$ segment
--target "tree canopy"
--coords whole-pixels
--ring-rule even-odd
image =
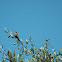
[[[29,39],[28,40],[26,39],[25,43],[27,44],[25,45],[23,44],[23,40],[22,39],[18,40],[18,38],[14,38],[16,39],[16,42],[12,45],[15,45],[15,47],[17,43],[18,47],[17,45],[17,52],[18,50],[19,52],[17,56],[15,52],[16,52],[14,49],[13,53],[10,48],[7,52],[6,54],[5,51],[6,51],[2,45],[0,45],[0,53],[2,53],[2,57],[1,55],[2,59],[1,58],[0,62],[7,62],[5,61],[12,62],[62,62],[62,49],[60,48],[57,54],[55,47],[54,49],[53,46],[50,44],[49,39],[46,39],[44,45],[43,43],[43,47],[42,45],[40,49],[39,47],[39,49],[35,47],[34,42],[32,39],[31,35],[29,35]],[[7,31],[5,27],[5,33],[8,33],[10,35],[8,37],[13,39],[14,37],[12,34],[12,32]],[[29,59],[25,59],[26,56],[29,56],[31,58]],[[29,45],[30,43],[30,48],[27,47],[27,45]],[[49,47],[49,45],[50,45],[50,46]]]

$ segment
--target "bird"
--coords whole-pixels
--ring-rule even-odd
[[[14,37],[18,39],[16,40],[19,40],[20,42],[19,37],[17,33],[17,31],[14,32]]]

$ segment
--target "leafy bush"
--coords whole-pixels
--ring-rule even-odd
[[[26,45],[28,45],[30,41],[30,45],[31,46],[30,49],[26,47],[23,43],[23,40],[22,39],[20,41],[19,40],[16,40],[16,43],[13,44],[16,46],[16,44],[18,44],[18,48],[17,48],[17,51],[19,51],[20,53],[18,53],[18,55],[16,56],[15,49],[13,53],[11,51],[10,49],[7,51],[7,53],[5,53],[6,50],[3,49],[4,47],[2,45],[0,45],[0,52],[3,53],[3,57],[2,57],[2,60],[0,62],[6,62],[7,59],[9,62],[62,62],[62,49],[59,49],[59,52],[58,53],[56,53],[56,50],[51,46],[51,48],[48,45],[52,45],[49,43],[49,39],[46,39],[46,42],[43,44],[43,46],[41,46],[41,48],[38,49],[35,47],[33,43],[34,41],[32,41],[32,38],[31,35],[29,35],[29,40],[26,39],[25,43],[26,42]],[[11,34],[11,32],[8,32],[5,27],[5,32],[10,34],[11,37],[10,38],[14,38],[12,37],[13,35]],[[31,56],[30,59],[25,59],[25,56]],[[20,48],[20,46],[22,47]],[[52,48],[52,49],[51,48]]]

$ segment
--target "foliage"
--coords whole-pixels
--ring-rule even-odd
[[[20,41],[16,40],[16,43],[14,43],[14,45],[18,44],[18,48],[17,48],[17,51],[19,51],[20,53],[18,53],[18,55],[16,56],[15,49],[13,53],[11,51],[10,49],[7,51],[7,53],[5,53],[6,50],[3,49],[4,48],[2,45],[0,45],[0,52],[3,53],[3,57],[2,57],[2,60],[0,62],[6,62],[7,59],[9,62],[62,62],[62,49],[59,49],[59,52],[57,54],[55,49],[51,45],[51,48],[48,46],[50,43],[49,43],[49,39],[46,39],[46,42],[43,44],[43,46],[41,46],[41,48],[38,49],[38,48],[35,47],[33,43],[34,41],[32,41],[32,38],[31,35],[29,35],[29,40],[26,39],[25,43],[26,42],[26,45],[28,45],[30,41],[30,45],[31,45],[30,49],[29,48],[27,48],[27,46],[24,45],[23,43],[23,40],[22,39]],[[12,33],[6,30],[6,28],[5,28],[5,32],[10,34],[11,36],[14,36],[11,34]],[[28,59],[26,61],[25,56],[29,56],[30,55],[31,56],[30,59]],[[21,48],[20,48],[20,45],[21,45]],[[12,37],[9,37],[12,38]],[[51,48],[53,48],[51,49]]]

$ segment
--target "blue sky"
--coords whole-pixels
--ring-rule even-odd
[[[62,44],[62,0],[1,0],[0,3],[0,36],[1,34],[0,39],[0,44],[3,44],[4,47],[8,49],[6,50],[11,49],[12,49],[12,50],[16,48],[12,45],[15,40],[6,38],[9,36],[4,32],[4,27],[8,28],[7,29],[7,30],[12,31],[12,35],[15,31],[18,31],[18,35],[19,35],[21,40],[22,38],[24,42],[26,38],[27,40],[30,34],[31,35],[33,40],[34,40],[35,44],[36,47],[40,48],[43,44],[44,43],[46,38],[50,38],[51,39],[50,42],[53,46],[54,48],[58,50],[60,48],[62,48],[61,46]],[[15,48],[12,48],[13,47]]]

